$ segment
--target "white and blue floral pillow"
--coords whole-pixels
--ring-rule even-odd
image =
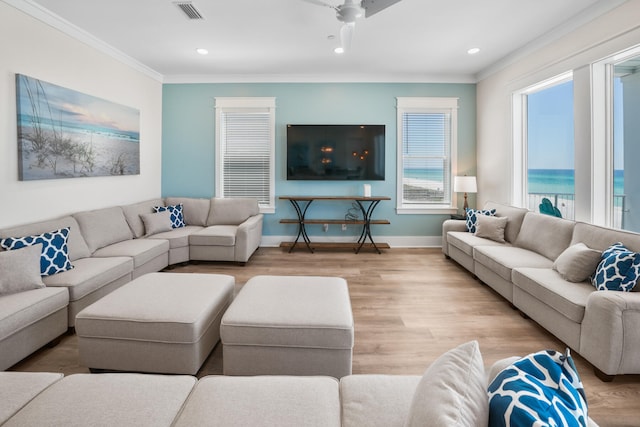
[[[169,211],[170,213],[171,225],[173,229],[178,228],[185,227],[186,224],[184,220],[183,211],[183,204],[181,203],[176,205],[162,206],[155,206],[153,211],[158,212]]]
[[[0,240],[0,246],[7,250],[11,250],[18,249],[38,244],[42,244],[42,249],[40,259],[40,268],[41,276],[47,276],[66,271],[73,268],[68,256],[68,235],[71,228],[67,227],[57,230],[37,235],[22,237],[11,237]]]
[[[496,212],[496,209],[484,210],[479,210],[467,208],[466,211],[466,226],[468,231],[472,233],[476,233],[476,227],[477,219],[478,215],[482,215],[495,216]]]
[[[520,359],[497,375],[488,388],[489,404],[489,425],[493,427],[547,426],[584,427],[588,426],[588,410],[585,391],[568,348],[565,354],[551,350],[535,353]]]
[[[622,243],[619,242],[612,245],[602,253],[601,260],[592,279],[592,284],[598,290],[631,291],[635,286],[640,276],[640,254],[627,249]]]

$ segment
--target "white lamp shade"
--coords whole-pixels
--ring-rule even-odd
[[[475,176],[454,176],[454,192],[475,193],[477,192],[477,185]]]

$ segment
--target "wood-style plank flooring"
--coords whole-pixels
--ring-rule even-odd
[[[290,254],[279,248],[260,248],[245,267],[230,263],[199,263],[176,267],[170,271],[231,274],[236,277],[236,292],[251,277],[259,274],[276,275],[318,275],[343,277],[348,280],[355,323],[353,373],[422,374],[428,365],[444,352],[468,340],[478,339],[486,365],[508,356],[526,354],[544,349],[564,350],[566,346],[531,320],[525,319],[500,296],[476,280],[453,261],[445,259],[439,249],[387,249],[380,255],[368,250],[357,255],[348,250],[317,251],[314,255],[301,248]],[[574,358],[586,390],[591,416],[601,427],[640,426],[640,375],[618,376],[612,383],[605,383],[596,378],[590,364],[574,353]],[[67,374],[89,371],[79,364],[76,335],[65,335],[58,346],[43,349],[13,367],[16,371],[55,371]],[[199,372],[198,376],[222,373],[222,352],[219,344]]]

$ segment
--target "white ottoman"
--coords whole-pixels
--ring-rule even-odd
[[[223,373],[228,375],[325,375],[339,378],[352,373],[352,354],[354,339],[354,326],[347,284],[345,279],[334,277],[284,276],[256,276],[245,284],[223,317],[220,329],[221,340],[223,344]]]
[[[196,374],[218,341],[220,321],[224,312],[232,300],[235,280],[232,276],[215,274],[151,273],[137,278],[82,310],[77,316],[75,325],[81,363],[93,370],[108,370],[184,374]]]

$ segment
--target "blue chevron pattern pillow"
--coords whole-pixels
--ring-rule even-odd
[[[640,276],[640,254],[634,252],[626,248],[622,243],[619,242],[612,245],[602,253],[601,260],[592,279],[592,283],[597,290],[630,291],[634,288]]]
[[[11,237],[0,240],[0,246],[7,250],[19,249],[37,244],[42,244],[42,249],[40,259],[40,266],[41,276],[47,276],[66,271],[73,268],[68,256],[68,238],[70,227],[65,228],[45,233],[38,235],[15,238]]]
[[[183,204],[181,203],[176,205],[162,206],[158,206],[154,207],[154,211],[156,212],[170,211],[170,216],[172,228],[178,228],[185,227],[186,223],[184,222],[183,209]]]
[[[554,351],[542,351],[522,358],[498,374],[488,388],[489,402],[489,425],[493,427],[539,426],[586,427],[588,423],[588,413],[585,392],[568,348],[565,354]]]
[[[466,211],[466,226],[468,231],[472,233],[476,233],[476,224],[478,215],[482,215],[495,216],[496,209],[484,210],[479,210],[467,208]]]

